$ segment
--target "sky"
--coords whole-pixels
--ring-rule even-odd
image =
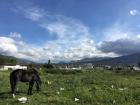
[[[14,56],[18,58],[26,59],[37,62],[41,62],[43,63],[48,61],[48,58],[54,62],[66,61],[79,60],[84,58],[99,57],[115,57],[140,52],[140,5],[139,7],[140,1],[138,0],[78,0],[1,0],[0,7],[0,54]]]

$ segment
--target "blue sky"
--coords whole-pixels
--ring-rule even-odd
[[[11,55],[19,58],[23,58],[39,62],[46,62],[49,58],[55,62],[62,61],[66,61],[77,60],[88,57],[103,57],[107,56],[114,57],[134,53],[139,52],[140,50],[139,46],[140,42],[140,6],[139,8],[140,0],[106,0],[108,1],[102,0],[29,0],[1,0],[0,7],[0,42],[2,43],[0,46],[0,54]]]

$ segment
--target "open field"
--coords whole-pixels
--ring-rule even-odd
[[[27,91],[28,85],[24,83],[19,83],[17,87],[18,91],[15,99],[13,99],[11,93],[10,95],[9,75],[10,71],[0,71],[0,105],[18,105],[22,104],[17,101],[18,98],[23,97],[23,96],[28,98],[27,102],[23,104],[26,105],[140,105],[140,72],[134,73],[136,72],[121,72],[117,73],[112,71],[97,70],[91,71],[88,70],[84,71],[66,71],[68,72],[61,70],[60,72],[54,71],[56,72],[49,72],[47,73],[43,70],[39,72],[42,80],[42,83],[41,92],[37,93],[34,87],[33,91],[33,95],[31,96],[26,95]]]

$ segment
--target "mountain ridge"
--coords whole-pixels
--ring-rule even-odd
[[[118,57],[110,58],[104,58],[96,60],[94,60],[94,57],[92,61],[91,59],[91,57],[89,61],[85,61],[81,60],[76,63],[87,63],[100,64],[113,65],[117,65],[132,64],[138,64],[136,63],[140,62],[140,51],[139,53],[131,54]]]

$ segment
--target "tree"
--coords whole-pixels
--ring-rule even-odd
[[[10,64],[12,65],[16,65],[17,64],[17,60],[13,58],[12,57],[9,61]]]
[[[32,63],[28,64],[28,69],[37,68],[37,65],[35,63]]]
[[[5,60],[2,56],[0,59],[0,65],[4,65],[5,64]]]
[[[51,60],[49,58],[48,63],[45,63],[44,66],[46,68],[51,69],[55,67],[51,64]]]
[[[16,65],[17,63],[17,59],[13,57],[9,56],[6,56],[0,55],[0,65]]]

